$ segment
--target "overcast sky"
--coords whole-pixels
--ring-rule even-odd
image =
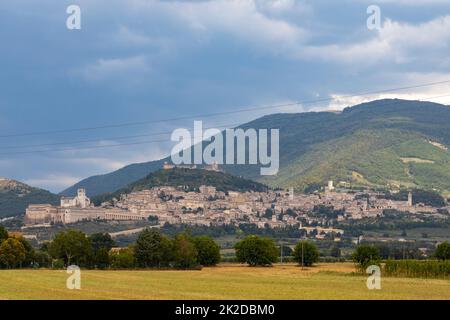
[[[168,154],[172,145],[167,134],[177,127],[192,128],[194,119],[148,123],[130,126],[99,127],[135,122],[141,122],[230,111],[244,108],[334,98],[330,101],[223,115],[195,119],[204,121],[205,126],[231,126],[269,113],[337,109],[363,101],[387,97],[425,99],[450,104],[449,85],[445,84],[380,94],[341,98],[354,93],[415,85],[450,80],[450,0],[386,0],[382,1],[348,0],[311,1],[279,0],[156,1],[148,0],[1,0],[0,7],[0,176],[15,179],[56,192],[90,175],[106,173],[130,163],[158,159]],[[81,7],[81,30],[66,29],[67,8],[72,3]],[[369,30],[366,23],[368,5],[377,4],[381,10],[381,29]],[[111,144],[129,144],[113,148],[79,149],[91,146],[106,146]],[[24,153],[49,149],[61,151]],[[88,130],[63,131],[80,128],[92,128]]]

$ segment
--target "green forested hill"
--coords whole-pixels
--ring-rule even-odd
[[[223,169],[229,173],[279,187],[295,187],[298,191],[313,183],[324,183],[330,179],[352,183],[376,186],[398,185],[406,187],[435,188],[444,193],[450,191],[450,160],[449,151],[444,148],[450,146],[450,107],[429,102],[384,99],[347,108],[341,112],[312,112],[293,114],[275,114],[262,117],[241,126],[243,128],[280,128],[280,169],[278,175],[273,177],[260,177],[258,166],[226,165]],[[72,191],[79,186],[86,187],[90,195],[114,191],[160,168],[167,159],[128,166],[104,176],[87,178],[68,190]],[[64,194],[70,193],[66,190]]]
[[[237,177],[225,173],[198,169],[193,169],[176,168],[167,170],[162,169],[155,172],[151,173],[144,178],[133,183],[124,188],[120,189],[115,192],[101,195],[94,197],[93,200],[96,204],[109,200],[115,197],[118,198],[122,194],[128,193],[160,186],[168,186],[177,187],[181,186],[186,187],[186,190],[193,191],[197,191],[201,185],[214,186],[219,191],[237,191],[241,192],[250,191],[263,191],[268,190],[266,186],[260,183]]]
[[[381,187],[387,186],[396,188],[400,187],[414,188],[450,190],[450,153],[434,146],[428,142],[425,136],[412,132],[406,132],[396,129],[374,129],[370,130],[359,130],[351,134],[312,146],[309,150],[281,169],[278,176],[261,179],[272,185],[288,187],[293,186],[302,190],[311,184],[318,183],[324,184],[327,180],[342,181],[356,185],[376,186]]]
[[[55,205],[59,203],[60,197],[48,191],[31,187],[18,181],[0,178],[0,217],[13,216],[23,214],[26,208],[29,204],[36,204],[47,203]]]
[[[261,128],[267,127],[280,128],[280,169],[277,176],[259,177],[257,169],[244,166],[226,166],[227,171],[236,174],[240,174],[277,187],[294,187],[299,191],[314,183],[325,184],[327,180],[343,181],[353,184],[380,186],[418,187],[426,189],[435,188],[444,193],[450,191],[450,152],[444,148],[450,145],[450,107],[433,103],[401,100],[380,100],[345,109],[342,113],[331,113],[283,114],[267,116],[256,120],[245,126]]]

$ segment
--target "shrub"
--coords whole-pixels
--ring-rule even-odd
[[[364,269],[371,265],[378,265],[380,262],[380,257],[378,248],[368,245],[359,245],[356,249],[352,256],[354,262],[358,264],[359,268],[363,270]]]
[[[47,268],[51,266],[51,261],[52,261],[50,256],[47,252],[40,250],[35,250],[33,258],[33,267],[38,268]]]
[[[446,278],[450,276],[450,261],[448,260],[443,261],[431,260],[422,261],[416,260],[388,260],[385,264],[383,269],[386,275],[390,276],[405,277],[413,277],[436,278]]]
[[[181,233],[176,236],[173,243],[175,259],[175,267],[183,269],[189,269],[194,268],[200,266],[197,259],[198,255],[198,252],[190,236],[184,233]]]
[[[65,263],[63,259],[54,259],[52,263],[52,268],[55,269],[64,269],[65,265]]]
[[[110,264],[109,253],[107,248],[103,247],[100,248],[93,253],[92,264],[94,268],[103,269],[104,269],[108,268]]]
[[[319,257],[319,252],[316,246],[312,243],[308,241],[300,241],[296,246],[294,250],[294,254],[295,260],[300,264],[304,263],[302,264],[305,266],[311,266],[318,261]]]
[[[25,261],[26,257],[26,250],[23,245],[20,241],[14,238],[10,238],[3,241],[0,246],[0,265],[9,268],[14,268],[19,266]]]
[[[251,266],[269,266],[273,263],[277,261],[278,257],[278,251],[273,240],[268,238],[261,238],[254,235],[250,235],[235,245],[236,254],[236,258],[239,262],[243,263],[247,263]]]
[[[437,248],[435,252],[435,257],[439,260],[450,260],[450,242],[443,242],[437,246]]]
[[[89,240],[83,232],[75,230],[69,230],[60,232],[55,236],[53,240],[48,246],[48,251],[51,256],[56,259],[63,259],[64,263],[68,266],[73,264],[81,266],[87,263],[91,254],[91,244]]]
[[[172,242],[167,237],[162,235],[158,229],[145,229],[138,236],[134,250],[134,255],[138,266],[146,268],[149,267],[167,267],[173,260],[173,251]]]
[[[221,258],[220,253],[220,248],[218,244],[211,238],[207,236],[202,236],[198,237],[194,237],[193,241],[196,249],[198,253],[197,259],[200,264],[204,266],[213,266],[219,263]]]
[[[125,249],[121,249],[118,251],[114,251],[110,253],[110,258],[111,268],[116,269],[131,269],[135,267],[135,259],[132,248],[123,248]]]
[[[9,236],[7,231],[4,226],[0,225],[0,245],[4,240],[8,239]]]

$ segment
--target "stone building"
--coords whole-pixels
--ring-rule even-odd
[[[77,196],[75,197],[62,197],[60,201],[60,207],[64,208],[77,207],[82,208],[86,208],[90,206],[91,205],[90,200],[86,195],[86,192],[84,188],[81,188],[77,190]]]
[[[63,219],[62,214],[58,209],[58,208],[50,204],[30,204],[26,210],[24,221],[24,225],[42,224],[52,224],[61,223]]]
[[[118,208],[110,208],[96,207],[91,204],[90,200],[86,195],[85,189],[78,189],[76,197],[61,197],[60,206],[55,206],[48,204],[30,204],[26,210],[24,221],[25,225],[50,224],[59,224],[57,223],[68,224],[82,221],[105,220],[114,220],[118,221],[125,220],[142,220],[146,218],[141,214]]]

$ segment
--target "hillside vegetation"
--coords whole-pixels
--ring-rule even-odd
[[[201,169],[193,169],[176,168],[168,170],[162,169],[152,173],[141,179],[115,192],[101,195],[94,197],[93,200],[96,204],[115,198],[119,198],[121,194],[126,194],[134,191],[138,191],[155,187],[162,186],[183,187],[188,191],[198,191],[199,187],[203,185],[214,186],[219,191],[237,191],[241,192],[250,191],[263,191],[268,190],[266,186],[260,183],[227,174],[221,172],[209,171]]]
[[[67,196],[75,196],[78,188],[85,188],[88,196],[93,196],[114,191],[124,187],[127,185],[144,177],[150,173],[158,170],[161,168],[164,161],[160,160],[158,161],[154,161],[143,163],[131,164],[115,171],[111,173],[100,175],[92,176],[85,179],[66,189],[60,193],[60,195]]]
[[[0,179],[0,217],[14,216],[24,214],[26,208],[29,204],[46,203],[57,205],[59,203],[60,197],[48,191],[31,187],[23,183],[14,180],[4,179]]]
[[[271,186],[282,187],[294,187],[302,192],[308,185],[318,183],[324,185],[330,178],[336,182],[343,181],[355,186],[368,186],[377,187],[435,189],[442,193],[448,193],[450,189],[450,153],[446,148],[450,143],[450,108],[439,104],[424,102],[397,100],[380,100],[345,109],[342,113],[328,113],[322,112],[291,115],[283,114],[267,116],[245,125],[247,127],[268,128],[280,128],[280,170],[276,176],[260,177],[256,169],[249,166],[226,166],[227,171],[261,181]]]

